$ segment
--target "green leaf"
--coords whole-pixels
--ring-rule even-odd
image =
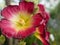
[[[39,0],[33,0],[34,3],[37,4],[41,1]]]
[[[26,45],[26,41],[25,43],[22,39],[19,44],[20,45]]]
[[[32,45],[32,42],[33,44],[36,39],[36,37],[32,35],[33,36],[30,36],[25,39],[26,45]]]
[[[2,34],[0,37],[0,42],[2,45],[5,41],[5,38]]]
[[[33,35],[30,36],[25,39],[26,45],[31,45],[36,42],[38,45],[42,45],[41,41],[38,39]]]
[[[38,45],[42,45],[42,43],[38,38],[37,41]]]
[[[37,4],[41,1],[39,0],[25,0],[29,2],[35,2],[33,3]]]

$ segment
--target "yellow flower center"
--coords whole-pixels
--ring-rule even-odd
[[[10,20],[12,23],[12,27],[16,29],[16,31],[20,31],[21,29],[21,31],[26,29],[27,28],[31,27],[32,26],[33,18],[32,20],[32,15],[27,13],[18,13],[18,15],[12,17]]]

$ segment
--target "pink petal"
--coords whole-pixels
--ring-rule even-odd
[[[44,6],[45,5],[39,4],[38,3],[39,11],[41,14],[44,19],[45,17],[46,23],[47,23],[50,17],[49,13],[46,12]]]
[[[48,14],[46,11],[44,15],[46,15],[45,20],[46,18],[46,24],[50,18],[49,12]]]
[[[49,13],[45,12],[41,13],[46,22],[45,21],[46,25],[48,21],[49,21],[50,17]]]
[[[49,35],[50,33],[45,31],[47,30],[45,28],[47,27],[43,25],[40,25],[38,28],[38,29],[40,33],[40,38],[38,38],[42,41],[43,45],[50,45],[49,42]]]
[[[23,11],[27,12],[32,13],[34,9],[34,3],[33,2],[29,2],[23,1],[24,2],[20,2],[19,5],[20,10]]]
[[[13,37],[16,38],[20,38],[18,39],[23,38],[24,38],[30,35],[35,31],[35,27],[30,27],[26,29],[18,31],[17,33],[16,30],[16,29],[12,27],[12,25],[10,21],[8,20],[3,19],[1,22],[1,27],[3,35],[5,35],[9,38]]]
[[[12,28],[11,29],[11,25],[10,21],[3,19],[2,19],[0,23],[1,27],[2,31],[1,29],[3,35],[4,35],[9,38],[13,37],[13,35],[14,35],[16,31]]]
[[[25,38],[30,35],[35,31],[35,27],[30,27],[32,28],[25,29],[20,31],[16,34],[15,34],[14,38],[22,39]]]
[[[43,45],[50,45],[48,41],[43,37],[42,36],[41,34],[40,37],[41,42],[42,40]]]
[[[43,24],[38,27],[40,34],[44,34],[45,36],[45,26]]]
[[[38,4],[39,10],[40,12],[44,12],[45,10],[44,5],[40,4]]]
[[[37,13],[37,14],[33,16],[34,22],[33,24],[36,26],[39,26],[41,21],[42,21],[43,18],[40,13]]]
[[[49,42],[50,33],[48,32],[46,32],[46,40]]]
[[[39,28],[38,30],[35,34],[36,37],[40,40],[42,40],[40,41],[44,44],[42,45],[50,45],[48,41],[47,41],[45,37],[46,36],[43,32],[43,34],[39,33]]]
[[[1,20],[0,22],[0,29],[1,27]]]
[[[0,37],[1,35],[1,20],[0,22]]]
[[[4,8],[2,11],[2,16],[8,19],[15,15],[16,15],[16,14],[19,10],[18,6],[16,5],[9,5],[9,6]]]
[[[0,23],[1,27],[2,28],[6,28],[11,27],[11,22],[7,20],[3,19],[2,19]]]
[[[2,30],[2,34],[6,36],[8,38],[12,38],[16,32],[14,29],[9,27],[10,28],[3,28]]]

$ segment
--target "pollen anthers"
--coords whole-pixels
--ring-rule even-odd
[[[12,26],[17,29],[17,31],[26,29],[27,28],[32,26],[32,23],[33,19],[31,15],[27,13],[21,13],[23,12],[19,13],[15,16],[14,16],[9,20],[12,22]]]

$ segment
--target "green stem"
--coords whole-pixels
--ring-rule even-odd
[[[19,45],[19,40],[18,39],[14,39],[14,45]]]
[[[26,41],[25,43],[22,39],[19,44],[20,45],[26,45]]]
[[[14,39],[14,45],[27,45],[25,44],[27,43],[22,40]]]
[[[7,6],[10,5],[11,1],[12,0],[5,0],[5,2]]]
[[[10,38],[9,41],[8,45],[9,43],[9,45],[13,45],[13,38]]]

